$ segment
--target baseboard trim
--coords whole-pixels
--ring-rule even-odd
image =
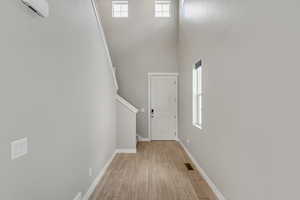
[[[98,184],[107,170],[112,161],[116,155],[117,153],[117,151],[115,151],[111,157],[106,163],[98,175],[94,180],[90,186],[86,193],[82,199],[83,200],[89,200],[89,199],[95,190]]]
[[[137,150],[135,149],[116,149],[116,152],[119,153],[137,153]]]
[[[181,140],[178,140],[178,141],[190,158],[195,165],[197,169],[201,174],[202,176],[208,184],[212,190],[215,194],[218,199],[219,200],[226,200],[225,196],[224,196],[213,182],[206,173],[203,168],[202,169],[196,160],[188,150],[184,144],[183,144]]]
[[[107,162],[98,175],[94,180],[87,191],[82,200],[89,200],[89,199],[93,193],[101,179],[107,170],[110,164],[118,152],[119,153],[135,153],[137,152],[136,149],[116,149],[116,150],[111,157]],[[188,150],[182,142],[181,140],[178,140],[179,144],[181,145],[192,161],[195,165],[197,169],[201,174],[208,184],[219,200],[226,200],[226,199],[222,193],[221,193],[217,187],[200,166],[196,160]]]
[[[149,142],[152,141],[148,138],[143,137],[139,135],[137,135],[138,139],[138,141],[145,142]]]

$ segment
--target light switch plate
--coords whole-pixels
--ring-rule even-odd
[[[11,142],[11,159],[13,160],[22,156],[26,155],[28,152],[28,139],[26,138],[25,138]]]

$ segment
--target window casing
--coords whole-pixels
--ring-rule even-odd
[[[128,1],[112,1],[112,17],[117,18],[127,18],[128,16]]]
[[[201,129],[202,127],[202,67],[198,67],[193,69],[193,125]]]
[[[171,15],[171,1],[165,0],[156,0],[155,3],[155,17],[162,18],[169,18]]]

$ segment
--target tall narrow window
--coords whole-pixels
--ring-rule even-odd
[[[202,64],[201,59],[195,66],[193,70],[193,125],[201,129],[202,127]]]
[[[156,0],[155,3],[155,17],[160,17],[167,18],[171,16],[171,1],[167,0]]]
[[[112,17],[119,18],[127,18],[128,16],[128,1],[124,1],[126,0],[122,1],[112,1]]]

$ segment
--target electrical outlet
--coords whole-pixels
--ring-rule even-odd
[[[13,160],[22,156],[26,155],[28,152],[28,139],[26,138],[25,138],[11,142],[11,159]]]
[[[89,168],[89,176],[91,177],[93,173],[93,172],[92,168]]]
[[[80,191],[73,200],[82,200],[82,193]]]

